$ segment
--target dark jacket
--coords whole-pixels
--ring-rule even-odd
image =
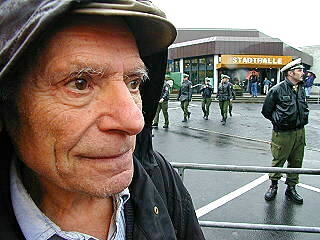
[[[202,93],[202,97],[205,98],[211,98],[211,97],[213,93],[213,89],[211,85],[209,84],[205,84],[205,86],[204,84],[200,90],[200,93]]]
[[[191,101],[192,97],[192,84],[190,80],[183,80],[181,84],[181,87],[180,87],[177,99],[180,101]]]
[[[129,187],[131,197],[125,205],[126,229],[126,239],[131,240],[172,240],[176,239],[181,240],[200,240],[204,238],[196,217],[191,198],[178,175],[169,163],[165,160],[163,156],[149,148],[141,148],[136,149],[134,160],[134,174],[132,182]],[[9,186],[9,159],[1,159],[2,165],[0,171],[0,239],[21,240],[25,239],[15,218],[12,207]],[[151,141],[151,129],[144,129],[137,141],[149,142],[144,139]],[[145,159],[137,159],[144,156]]]
[[[161,97],[159,98],[161,98],[165,101],[168,101],[169,99],[170,89],[170,85],[167,83],[165,81],[162,89]]]
[[[251,82],[252,83],[257,83],[258,81],[258,76],[256,75],[251,75],[249,79]]]
[[[224,82],[226,83],[220,83],[218,88],[217,97],[219,101],[224,101],[232,99],[233,97],[231,84],[228,82]]]
[[[293,88],[293,83],[286,79],[275,86],[268,92],[262,108],[262,112],[263,116],[271,121],[273,126],[273,131],[284,131],[297,130],[303,128],[308,122],[308,116],[309,112],[308,105],[306,101],[306,97],[305,92],[302,86],[303,82],[300,82],[297,93]]]
[[[307,78],[305,80],[304,86],[307,87],[312,87],[313,85],[313,84],[315,77],[314,75],[309,75],[311,76],[307,76]]]

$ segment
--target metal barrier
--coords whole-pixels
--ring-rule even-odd
[[[313,86],[316,87],[318,90],[317,103],[320,104],[320,87],[318,86]]]
[[[222,165],[210,164],[181,163],[171,162],[171,165],[178,170],[178,172],[183,181],[184,177],[184,172],[186,169],[201,170],[227,171],[234,172],[245,172],[268,173],[293,173],[315,175],[320,175],[320,169],[296,168],[265,167],[251,166]],[[313,233],[320,233],[320,227],[297,226],[281,225],[262,224],[242,223],[223,222],[207,221],[199,221],[200,226],[205,227],[227,228],[240,229],[257,230],[280,231],[296,232]]]

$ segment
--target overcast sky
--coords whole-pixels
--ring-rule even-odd
[[[266,0],[262,1],[246,0],[167,0],[152,0],[152,2],[165,12],[169,20],[178,28],[227,28],[256,29],[274,38],[278,38],[282,41],[294,47],[320,45],[320,37],[319,22],[320,24],[319,10],[316,6],[317,0]]]

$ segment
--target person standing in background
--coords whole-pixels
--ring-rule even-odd
[[[191,114],[188,109],[189,104],[192,98],[192,84],[190,80],[189,79],[189,75],[187,74],[183,74],[183,80],[180,87],[178,95],[177,100],[181,102],[180,105],[183,112],[183,118],[182,122],[187,122],[187,119],[189,119]]]
[[[254,71],[253,71],[249,79],[251,83],[251,91],[252,97],[257,97],[257,93],[258,79],[257,73]]]
[[[211,99],[213,92],[213,88],[210,84],[210,80],[209,78],[205,78],[205,81],[200,90],[200,92],[202,95],[202,104],[203,118],[206,120],[208,120],[209,112],[210,107],[212,99]]]
[[[307,74],[305,80],[304,79],[304,84],[306,96],[308,98],[310,97],[311,91],[313,85],[314,79],[315,81],[316,76],[313,72],[309,71],[307,71]]]
[[[263,82],[263,91],[266,96],[272,83],[266,76]]]

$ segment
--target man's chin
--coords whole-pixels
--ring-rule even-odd
[[[109,179],[105,182],[97,183],[98,182],[89,184],[93,187],[89,187],[89,189],[87,190],[83,189],[86,193],[88,195],[92,197],[101,198],[107,198],[112,196],[121,192],[129,186],[132,180],[133,175],[133,171],[128,171],[121,173],[120,176],[117,176],[111,179]]]

